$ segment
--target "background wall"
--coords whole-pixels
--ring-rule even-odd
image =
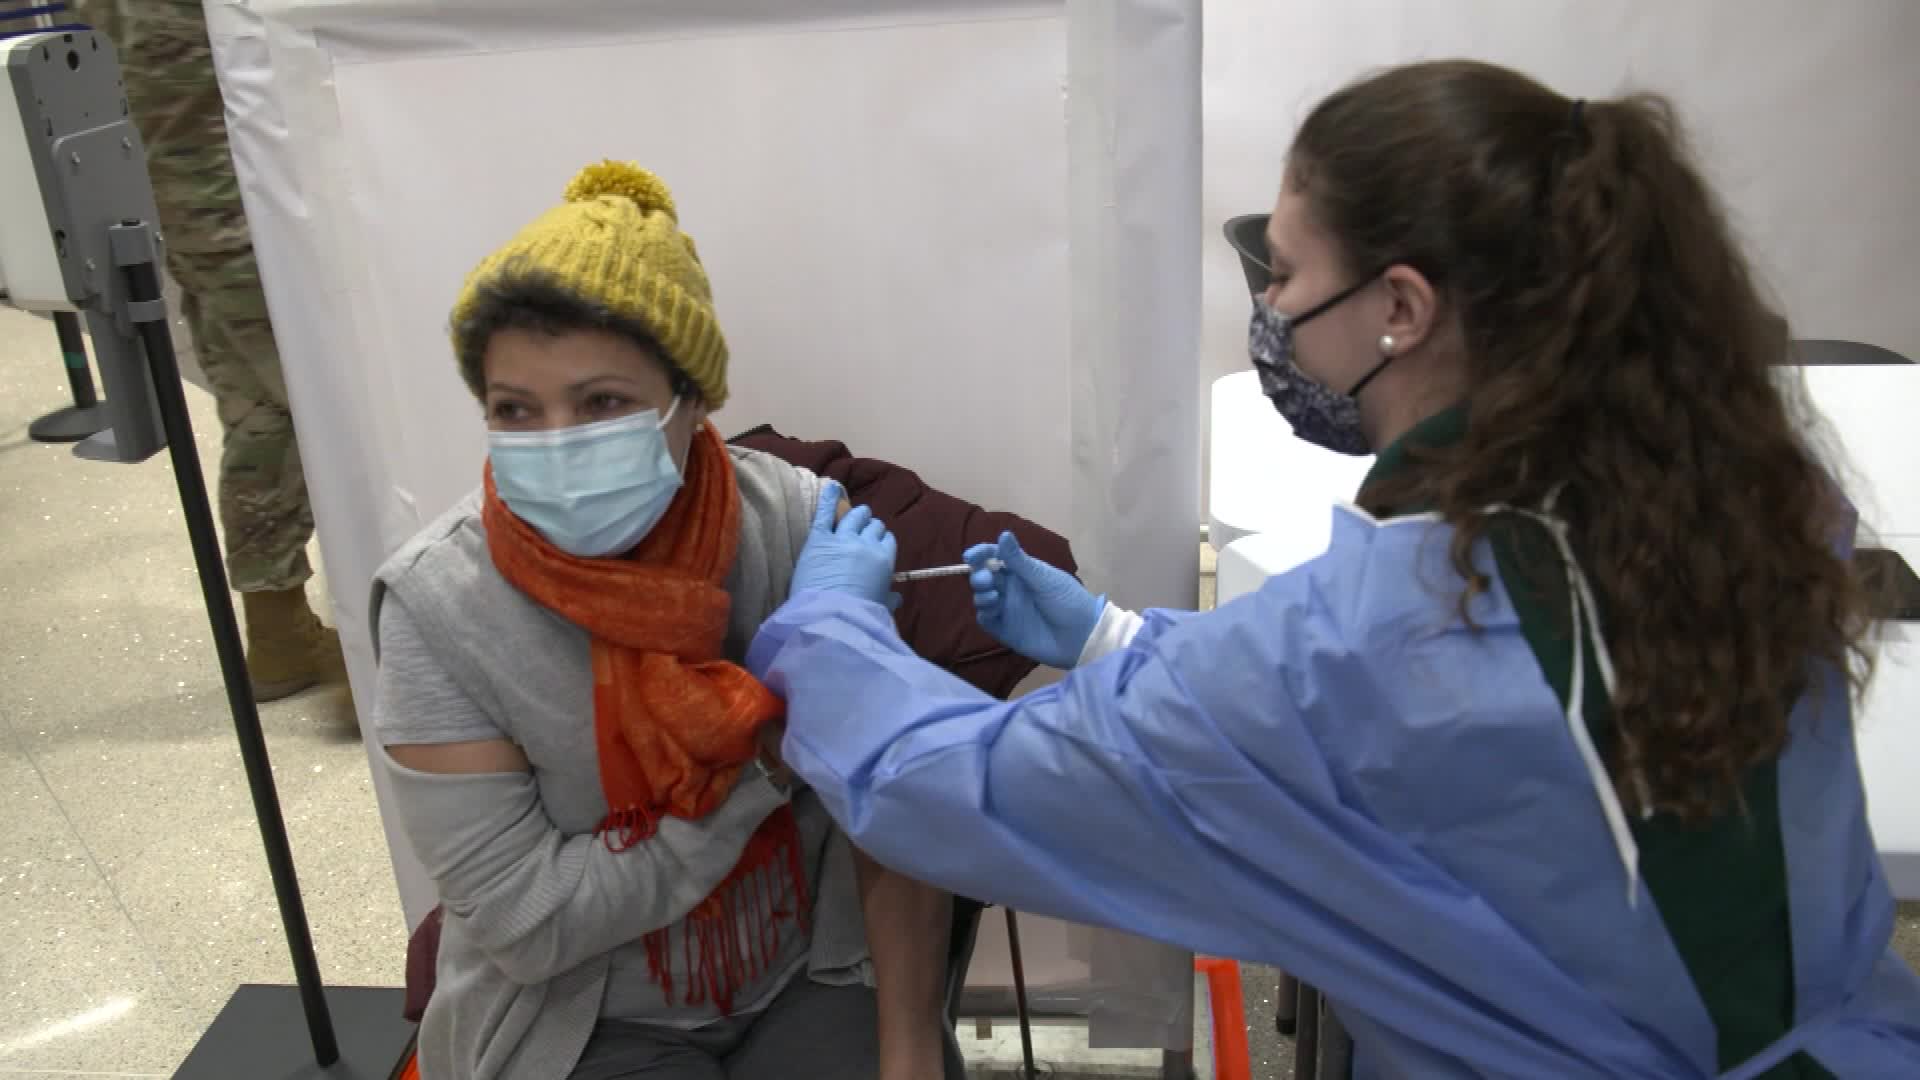
[[[1698,149],[1799,336],[1845,338],[1878,344],[1920,361],[1920,124],[1913,115],[1920,99],[1920,4],[1907,0],[1855,0],[1816,6],[1784,0],[1705,0],[1660,4],[1634,0],[1345,0],[1339,3],[1206,0],[1204,75],[1204,310],[1200,372],[1203,382],[1245,367],[1245,282],[1218,229],[1232,215],[1270,209],[1293,131],[1316,100],[1371,68],[1421,58],[1470,57],[1514,66],[1569,94],[1599,99],[1633,89],[1671,95],[1691,127]]]

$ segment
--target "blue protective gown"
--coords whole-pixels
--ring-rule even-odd
[[[801,593],[765,624],[748,665],[788,702],[787,760],[860,847],[899,871],[982,901],[1157,938],[1202,953],[1278,965],[1322,989],[1355,1038],[1355,1077],[1716,1077],[1714,1028],[1643,886],[1634,887],[1563,709],[1542,677],[1499,579],[1474,604],[1478,633],[1459,624],[1445,525],[1425,517],[1381,522],[1341,507],[1326,555],[1207,615],[1153,611],[1129,646],[1017,702],[999,703],[910,653],[882,607],[835,594]],[[1920,979],[1889,949],[1894,906],[1867,828],[1844,680],[1827,671],[1798,705],[1778,774],[1792,918],[1798,1025],[1786,1040],[1727,1076],[1749,1078],[1802,1048],[1841,1078],[1920,1078]]]

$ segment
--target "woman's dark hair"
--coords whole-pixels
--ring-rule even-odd
[[[460,375],[477,398],[485,399],[484,356],[495,333],[506,328],[556,336],[575,331],[605,331],[629,340],[666,365],[673,394],[690,400],[699,398],[698,386],[679,367],[644,326],[566,288],[534,269],[511,269],[481,285],[464,316],[451,328]]]
[[[1456,447],[1417,450],[1414,467],[1361,492],[1368,508],[1427,506],[1455,527],[1450,561],[1468,583],[1459,611],[1488,583],[1471,558],[1495,504],[1538,507],[1559,487],[1554,513],[1569,522],[1575,551],[1606,609],[1605,634],[1617,668],[1613,744],[1605,749],[1624,803],[1698,822],[1737,803],[1744,773],[1783,751],[1790,709],[1820,663],[1847,674],[1857,691],[1871,666],[1860,586],[1833,544],[1848,519],[1837,489],[1796,425],[1771,369],[1789,358],[1786,322],[1766,303],[1722,209],[1693,163],[1671,105],[1654,95],[1576,103],[1521,75],[1488,64],[1452,61],[1398,67],[1343,89],[1315,108],[1295,139],[1288,176],[1355,274],[1406,264],[1428,277],[1465,332],[1468,434]]]

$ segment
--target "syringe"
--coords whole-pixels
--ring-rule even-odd
[[[893,577],[894,583],[905,583],[971,574],[975,568],[968,564],[962,563],[947,566],[898,572]],[[986,561],[986,568],[996,571],[1004,569],[1005,563],[996,557]]]

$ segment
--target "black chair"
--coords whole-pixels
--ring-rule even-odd
[[[1295,1050],[1295,1080],[1350,1080],[1352,1073],[1353,1041],[1320,991],[1306,984],[1296,982],[1294,1005],[1298,1022]]]
[[[973,952],[977,941],[979,925],[984,904],[955,895],[952,902],[952,915],[947,961],[947,978],[944,997],[947,1016],[948,1080],[964,1080],[965,1070],[957,1035],[962,997]]]
[[[960,1020],[967,973],[978,936],[979,921],[987,905],[956,895],[953,900],[952,934],[948,956],[948,977],[945,1002],[949,1020],[949,1047],[951,1060],[959,1061],[957,1037],[955,1031]],[[1023,961],[1016,915],[1010,908],[1005,911],[1014,986],[1014,1001],[1022,1043],[1023,1059],[1023,1077],[1031,1080],[1041,1075],[1035,1059]]]
[[[1265,232],[1270,215],[1266,214],[1240,215],[1229,220],[1224,227],[1227,240],[1237,254],[1251,294],[1257,297],[1267,289],[1271,275]]]
[[[944,1080],[965,1080],[965,1064],[959,1048],[956,1030],[964,985],[977,938],[983,905],[969,899],[954,897],[950,927],[945,1004],[949,1022],[947,1028],[947,1074]],[[433,923],[430,929],[423,923],[428,939],[420,943],[409,941],[409,968],[421,961],[414,950],[425,949],[426,972],[431,975],[433,954],[437,951],[440,910],[436,908],[425,922]],[[409,1041],[392,1075],[397,1078],[415,1056],[418,1034]],[[419,1004],[424,1008],[424,997]]]
[[[1793,342],[1794,359],[1801,366],[1894,365],[1913,363],[1909,359],[1891,350],[1871,344],[1833,339],[1801,339]]]
[[[958,1025],[962,996],[971,959],[977,941],[980,919],[985,906],[976,901],[956,896],[953,900],[951,934],[949,946],[945,1003],[950,1024]]]

